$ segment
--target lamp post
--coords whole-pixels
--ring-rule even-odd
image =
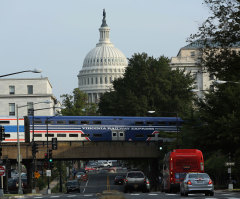
[[[32,122],[33,120],[32,131],[32,146],[36,145],[35,144],[34,139],[34,115],[35,111],[47,109],[53,108],[51,107],[49,108],[33,109],[31,109],[31,111],[33,119]],[[33,173],[35,173],[36,169],[36,153],[33,152],[32,154],[33,162]],[[33,178],[33,184],[32,193],[36,193],[36,188],[35,190],[36,185],[35,178]],[[41,102],[33,103],[34,105],[37,104],[44,103],[49,104],[52,102],[48,100]]]
[[[26,70],[18,72],[8,74],[4,75],[0,75],[0,78],[3,77],[9,76],[17,74],[29,72],[36,73],[40,73],[43,71],[36,69],[32,70]]]

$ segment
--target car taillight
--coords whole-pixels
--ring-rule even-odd
[[[129,181],[126,179],[124,179],[125,183],[127,183]]]
[[[212,184],[212,180],[210,178],[208,184]]]
[[[192,185],[191,181],[189,179],[187,182],[188,185]]]

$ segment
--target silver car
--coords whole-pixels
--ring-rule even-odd
[[[141,190],[143,192],[149,192],[150,190],[150,184],[148,179],[144,174],[143,172],[139,171],[131,171],[127,173],[125,178],[124,181],[124,192],[130,192],[134,190]]]
[[[180,183],[180,192],[181,196],[188,196],[189,193],[205,193],[206,197],[208,195],[213,196],[214,194],[214,187],[213,183],[211,179],[207,173],[187,173],[185,177]]]

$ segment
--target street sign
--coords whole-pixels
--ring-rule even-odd
[[[235,166],[235,162],[225,162],[225,166]]]
[[[51,176],[51,170],[46,170],[46,176],[52,177]]]
[[[34,178],[38,179],[40,176],[39,172],[37,171],[35,171],[34,174]]]
[[[0,166],[0,176],[3,176],[5,173],[5,168],[2,166]]]

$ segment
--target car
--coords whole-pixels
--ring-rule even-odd
[[[205,193],[206,196],[209,196],[207,195],[213,196],[214,194],[214,187],[213,182],[207,173],[187,173],[185,177],[180,183],[180,192],[181,196],[188,196],[189,193]]]
[[[13,178],[9,178],[8,181],[8,191],[11,193],[18,193],[18,184],[19,178],[15,178],[17,177]],[[26,193],[27,187],[27,178],[21,178],[22,187],[23,193]]]
[[[67,180],[66,187],[67,193],[73,192],[77,192],[76,191],[80,193],[80,182],[77,180],[69,180],[68,182]]]
[[[117,175],[114,180],[114,184],[117,185],[123,185],[124,183],[125,176],[121,175]]]
[[[76,178],[79,180],[83,181],[87,181],[88,179],[88,175],[84,172],[77,172],[76,174]]]
[[[150,183],[148,179],[144,174],[142,171],[131,171],[127,173],[125,178],[124,181],[124,192],[126,192],[130,191],[130,192],[134,190],[141,190],[143,192],[149,192],[150,190]]]

